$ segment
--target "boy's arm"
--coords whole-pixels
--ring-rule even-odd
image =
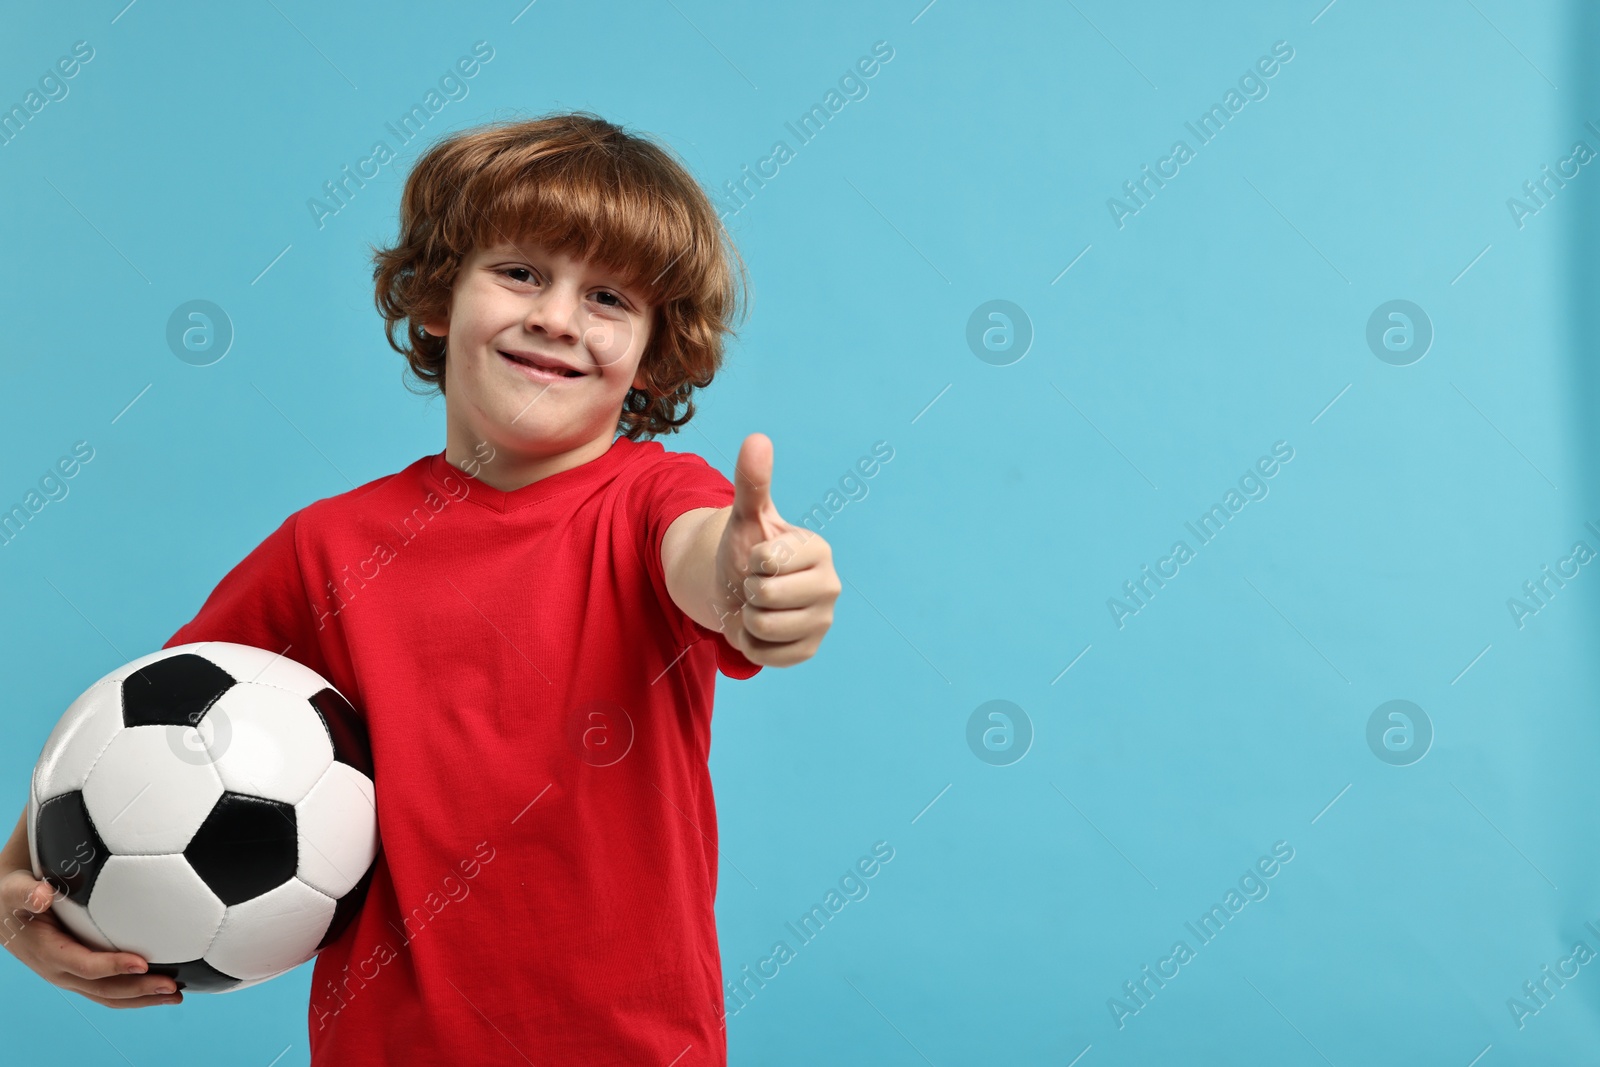
[[[730,644],[754,664],[791,666],[813,656],[832,622],[834,603],[841,590],[828,543],[817,534],[782,520],[771,500],[772,444],[762,433],[746,437],[735,466],[735,502],[727,508],[693,508],[672,521],[662,538],[661,560],[669,594],[682,612],[704,627],[723,632]]]
[[[712,630],[723,631],[727,616],[739,606],[732,597],[718,598],[711,595],[715,590],[714,571],[716,550],[732,508],[704,508],[687,510],[669,525],[662,541],[661,555],[667,586],[675,604],[695,622]]]

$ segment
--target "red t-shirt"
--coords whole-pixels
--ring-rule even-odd
[[[733,484],[698,456],[619,437],[602,457],[510,492],[497,491],[433,454],[391,475],[295,512],[220,581],[197,615],[164,645],[227,640],[280,652],[322,674],[365,715],[373,749],[381,849],[361,913],[316,959],[309,1012],[312,1062],[329,1067],[530,1063],[534,1065],[725,1065],[721,968],[713,906],[718,875],[717,827],[708,761],[715,674],[747,679],[761,669],[672,603],[659,552],[669,522],[690,508],[727,506],[734,498]]]

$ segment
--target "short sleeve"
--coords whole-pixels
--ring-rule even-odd
[[[760,671],[761,666],[750,661],[729,643],[725,635],[693,620],[678,607],[668,591],[661,555],[662,542],[671,523],[686,512],[698,508],[722,508],[732,504],[736,489],[728,479],[699,456],[692,453],[664,452],[662,458],[639,478],[632,489],[640,539],[639,550],[657,596],[668,619],[677,645],[683,649],[706,638],[716,643],[718,670],[733,679],[748,679]]]
[[[220,580],[192,620],[180,628],[162,647],[209,641],[233,642],[273,651],[327,676],[305,588],[296,542],[300,512],[294,513]]]

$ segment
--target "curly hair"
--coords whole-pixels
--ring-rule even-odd
[[[693,391],[710,385],[723,360],[723,334],[738,336],[731,323],[746,310],[747,273],[709,198],[671,149],[581,111],[525,120],[496,122],[453,134],[430,147],[410,171],[400,202],[398,241],[390,248],[373,247],[375,298],[389,345],[406,358],[423,394],[444,394],[447,339],[427,333],[422,324],[446,319],[460,263],[476,249],[500,242],[530,242],[571,257],[591,261],[640,291],[653,310],[650,337],[640,363],[648,388],[630,388],[622,406],[617,430],[634,440],[675,432],[694,415]]]

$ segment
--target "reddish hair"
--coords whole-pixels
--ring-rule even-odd
[[[648,388],[628,390],[617,428],[632,440],[675,432],[694,416],[693,390],[708,386],[723,363],[723,334],[738,336],[731,325],[749,286],[744,265],[708,197],[672,150],[584,111],[526,120],[496,122],[454,134],[430,147],[409,172],[399,207],[399,240],[390,248],[373,248],[375,298],[390,346],[406,358],[424,393],[444,393],[447,338],[427,334],[422,324],[446,319],[459,266],[474,249],[505,241],[535,243],[558,253],[593,262],[640,292],[653,309],[651,335],[640,363]]]

